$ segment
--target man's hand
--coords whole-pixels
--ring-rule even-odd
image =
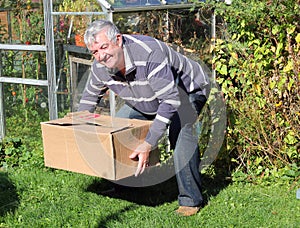
[[[133,159],[138,159],[138,166],[136,171],[135,176],[139,176],[138,175],[143,173],[145,169],[148,165],[149,161],[149,157],[151,150],[151,145],[148,143],[144,141],[143,143],[138,146],[135,150],[129,157],[130,159],[135,160]]]

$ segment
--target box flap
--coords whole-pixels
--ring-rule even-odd
[[[111,117],[112,116],[108,116],[87,112],[89,111],[85,111],[83,112],[79,112],[71,113],[67,114],[64,118],[43,122],[43,124],[47,124],[65,126],[87,125],[91,125],[100,126],[103,128],[107,128],[103,131],[112,133],[124,130],[130,128],[134,127],[133,123],[124,121],[124,119]]]

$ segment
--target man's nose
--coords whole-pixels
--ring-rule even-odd
[[[98,51],[97,56],[96,57],[99,62],[103,61],[104,60],[106,55],[105,54],[104,52]]]

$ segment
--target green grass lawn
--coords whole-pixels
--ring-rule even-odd
[[[257,185],[246,183],[228,183],[220,179],[214,180],[204,177],[204,195],[207,203],[197,215],[190,217],[180,217],[173,213],[177,207],[176,194],[176,183],[172,180],[155,187],[143,188],[117,188],[117,192],[104,192],[114,186],[109,182],[99,178],[58,170],[46,168],[42,169],[33,168],[31,169],[13,169],[6,172],[0,172],[0,227],[138,227],[300,227],[300,200],[296,200],[296,189],[300,187],[300,182],[290,184],[282,180],[269,184]]]

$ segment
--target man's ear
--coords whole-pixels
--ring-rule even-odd
[[[122,35],[121,34],[117,34],[116,37],[116,44],[120,47],[121,47],[123,42],[122,37]]]

